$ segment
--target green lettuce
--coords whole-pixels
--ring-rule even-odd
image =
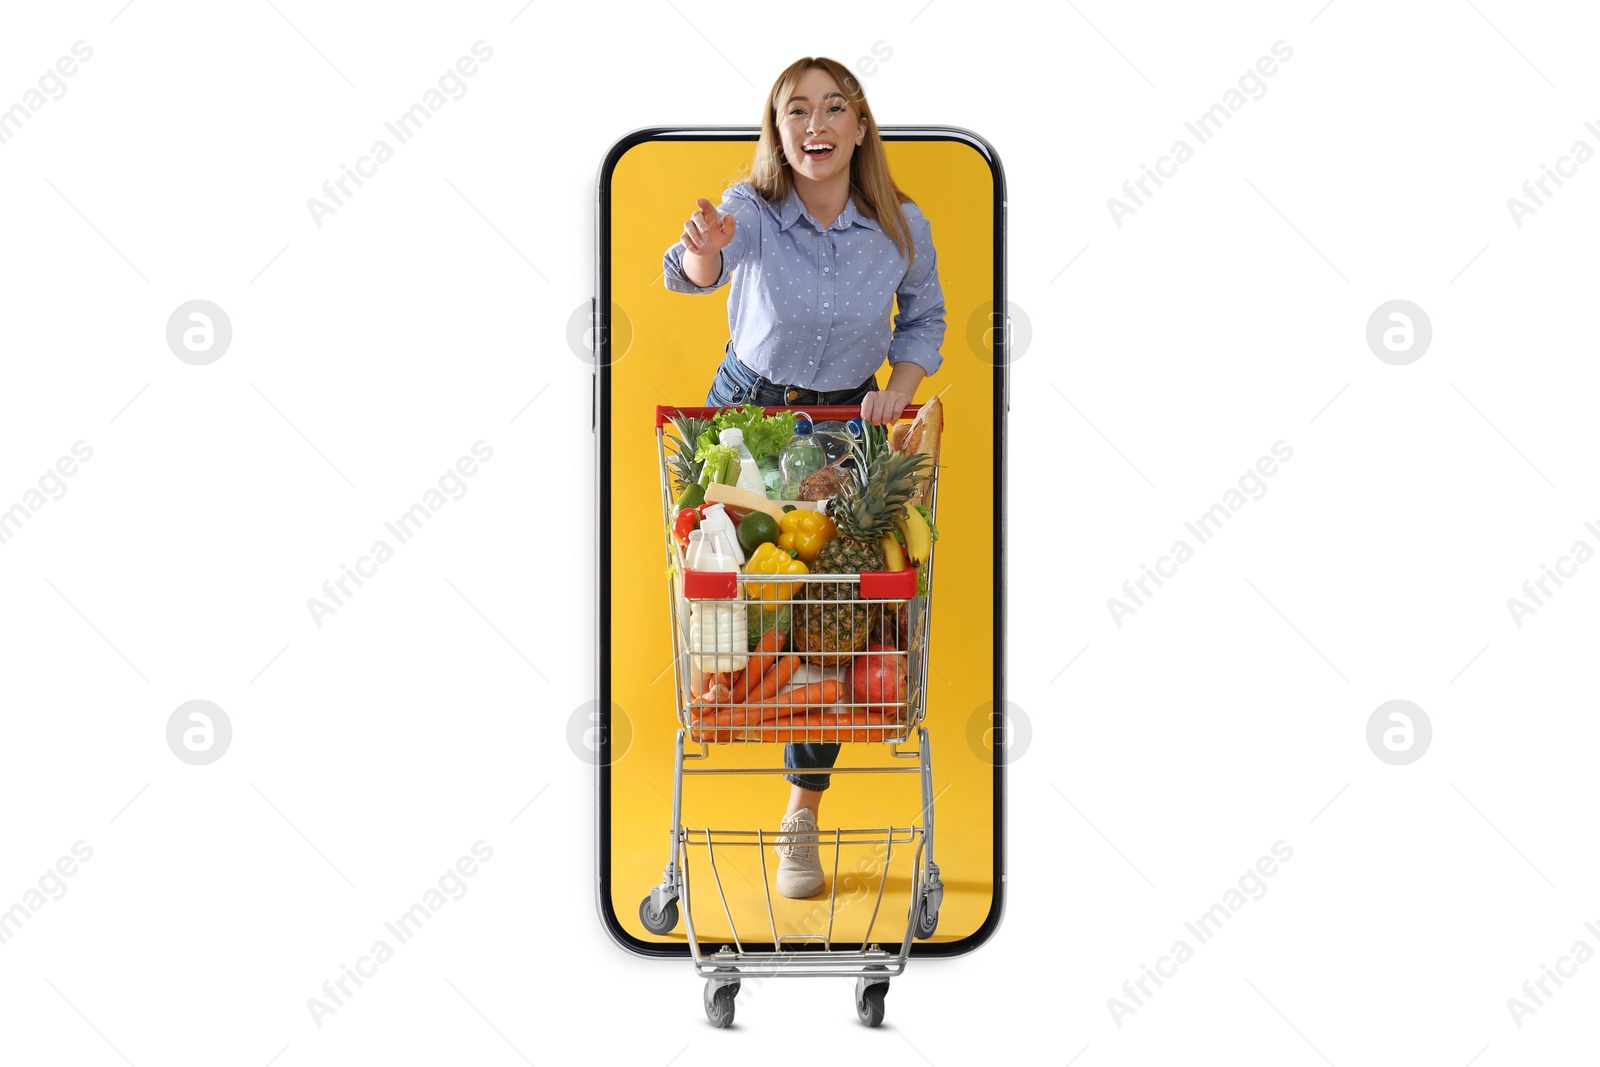
[[[747,405],[742,408],[732,408],[722,411],[712,420],[710,428],[703,432],[699,439],[699,451],[703,452],[718,444],[721,431],[728,428],[738,428],[743,432],[745,446],[756,461],[776,456],[795,433],[796,413],[786,411],[767,416],[763,408],[755,405]]]
[[[790,606],[782,605],[775,609],[759,607],[753,602],[747,605],[747,632],[750,646],[754,648],[764,634],[775,628],[785,633],[790,631]]]

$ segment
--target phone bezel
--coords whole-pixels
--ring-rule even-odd
[[[707,126],[703,127],[646,127],[625,135],[610,148],[602,162],[597,180],[595,282],[591,311],[595,347],[592,390],[592,425],[596,439],[598,559],[596,569],[596,703],[602,722],[596,752],[596,904],[603,925],[616,944],[639,957],[688,959],[689,945],[642,941],[622,927],[611,901],[610,769],[608,716],[610,704],[610,651],[607,641],[610,619],[610,333],[608,316],[610,306],[611,186],[615,166],[630,148],[652,141],[757,141],[759,128],[751,126]],[[1009,400],[1009,330],[1006,319],[994,334],[994,508],[994,728],[1003,735],[1009,727],[1005,714],[1005,432]],[[985,138],[964,128],[940,126],[879,127],[884,141],[957,141],[975,149],[989,166],[993,180],[994,284],[992,307],[1006,309],[1006,205],[1004,172],[997,152]],[[1006,760],[998,757],[993,765],[994,794],[993,803],[994,862],[991,907],[980,928],[965,937],[949,942],[912,942],[913,957],[953,957],[970,953],[993,936],[1004,916],[1006,879],[1005,801]],[[747,950],[773,951],[771,943],[745,942]],[[639,886],[641,900],[652,886]]]

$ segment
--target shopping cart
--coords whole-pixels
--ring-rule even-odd
[[[659,936],[675,929],[681,912],[696,973],[707,979],[703,1000],[708,1017],[718,1028],[730,1025],[742,976],[856,977],[855,1000],[859,1018],[871,1027],[881,1023],[889,980],[903,972],[913,941],[935,934],[943,890],[934,856],[934,797],[926,709],[930,595],[918,595],[917,571],[783,575],[686,570],[682,546],[672,532],[675,516],[666,427],[672,417],[711,418],[720,408],[657,407],[656,428],[670,576],[668,604],[674,648],[675,701],[679,725],[675,742],[669,856],[661,881],[639,904],[644,927]],[[887,765],[832,768],[834,775],[918,774],[922,809],[906,824],[816,831],[818,854],[829,869],[826,927],[820,932],[778,933],[766,852],[780,841],[771,829],[688,827],[682,822],[684,778],[697,775],[782,775],[786,768],[772,765],[773,745],[792,741],[883,745]],[[810,676],[839,681],[838,703],[816,704],[739,702],[724,690],[707,694],[704,668],[716,661],[694,654],[690,618],[706,626],[707,613],[736,613],[740,606],[776,626],[788,620],[787,653],[805,648],[814,653],[804,666]],[[868,846],[883,857],[877,889],[861,940],[836,941],[834,932],[841,851]],[[753,848],[759,853],[769,943],[751,943],[739,933],[717,862],[719,851]],[[702,942],[695,926],[688,862],[692,850],[702,850],[732,943]],[[892,677],[903,664],[907,679],[902,700],[853,708],[850,680],[855,661],[877,655]],[[893,856],[911,850],[912,885],[906,921],[873,938]],[[771,408],[806,412],[813,419],[850,419],[858,407]],[[919,567],[931,589],[932,554]],[[898,693],[886,686],[867,696],[887,700]],[[934,482],[928,504],[936,508],[937,471],[928,472]],[[816,694],[815,687],[792,686],[788,692]],[[866,649],[894,645],[894,654]]]

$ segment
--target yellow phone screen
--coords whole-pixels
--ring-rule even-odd
[[[671,515],[664,514],[658,407],[703,407],[729,337],[729,284],[709,293],[676,293],[664,285],[662,260],[701,196],[717,205],[725,189],[747,174],[757,139],[754,131],[641,131],[615,147],[601,174],[600,300],[612,308],[596,386],[602,469],[600,708],[611,708],[600,756],[600,907],[618,940],[638,951],[661,954],[687,951],[690,925],[704,954],[726,945],[804,947],[901,943],[916,909],[930,842],[941,889],[935,930],[914,944],[919,955],[962,952],[985,939],[999,918],[1001,766],[997,766],[993,709],[1000,705],[1000,456],[997,429],[1004,417],[1003,377],[991,311],[1003,304],[1003,212],[998,162],[981,140],[950,130],[883,130],[891,174],[929,220],[947,325],[938,370],[920,382],[913,404],[938,398],[945,414],[939,455],[934,568],[926,602],[926,680],[915,697],[921,704],[931,784],[921,782],[919,735],[901,744],[844,742],[816,819],[826,886],[814,896],[794,900],[775,892],[776,841],[791,785],[777,773],[690,773],[674,781],[682,700],[673,635],[678,597],[669,574]],[[694,772],[783,767],[783,743],[744,740],[725,744],[687,744],[684,766]],[[671,861],[686,884],[672,928],[652,933],[640,908]],[[671,838],[674,790],[681,796],[680,836]],[[906,773],[850,773],[865,767],[890,767]],[[932,794],[931,821],[923,813],[925,794]]]

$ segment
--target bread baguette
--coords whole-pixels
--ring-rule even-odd
[[[936,397],[922,406],[906,433],[903,446],[906,454],[924,454],[931,460],[922,468],[922,477],[911,502],[931,506],[933,489],[933,473],[938,464],[940,440],[943,420],[942,403]]]
[[[891,448],[896,451],[905,452],[905,443],[910,427],[910,423],[898,422],[891,428],[890,441]]]

